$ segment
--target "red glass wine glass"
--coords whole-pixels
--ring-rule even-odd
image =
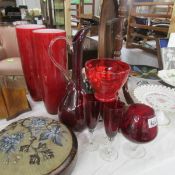
[[[105,103],[103,105],[103,117],[105,129],[105,131],[107,135],[109,141],[107,146],[104,146],[102,150],[101,148],[100,154],[103,159],[108,161],[112,161],[115,160],[118,156],[118,155],[117,151],[115,147],[113,147],[112,143],[119,130],[121,119],[123,115],[125,108],[125,104],[122,102],[118,100],[116,101]]]
[[[155,112],[153,108],[144,104],[137,103],[135,104],[131,104],[128,108],[122,119],[121,125],[121,129],[122,133],[126,138],[135,143],[137,144],[133,145],[129,144],[124,145],[124,152],[128,155],[133,158],[140,158],[144,156],[145,155],[145,151],[143,147],[139,146],[138,143],[146,143],[152,141],[157,135],[158,130],[157,123],[157,117],[155,116]]]
[[[85,64],[85,69],[87,78],[93,89],[95,93],[95,96],[99,101],[106,102],[114,101],[116,98],[116,94],[121,87],[123,86],[127,79],[130,71],[130,66],[126,63],[119,60],[117,60],[106,58],[108,59],[94,59],[88,60]]]
[[[99,114],[100,103],[94,96],[94,94],[86,94],[85,97],[85,114],[86,122],[90,135],[89,142],[89,146],[88,144],[87,148],[89,151],[93,151],[97,150],[98,146],[99,145],[95,142],[94,141],[93,134],[96,126],[98,122]]]

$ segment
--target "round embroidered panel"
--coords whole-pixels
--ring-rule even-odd
[[[76,156],[77,148],[77,141],[75,135],[64,125],[57,121],[48,118],[40,117],[34,117],[28,118],[12,123],[0,132],[0,163],[1,175],[7,175],[11,174],[16,175],[38,175],[49,174],[54,172],[58,174],[62,172],[69,166]]]

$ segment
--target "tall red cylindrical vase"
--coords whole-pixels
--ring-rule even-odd
[[[37,58],[37,68],[39,71],[39,76],[41,77],[42,83],[42,95],[45,106],[47,110],[50,114],[57,114],[58,112],[58,107],[62,99],[65,95],[66,87],[67,84],[64,76],[60,70],[53,64],[49,56],[48,51],[49,45],[52,39],[56,38],[57,37],[65,37],[67,33],[63,30],[55,29],[39,29],[41,30],[37,30],[33,31],[33,44],[35,45],[34,50],[35,57]],[[66,69],[67,65],[66,43],[64,40],[56,41],[52,48],[53,54],[54,59],[55,57],[56,62],[60,64],[62,67]]]
[[[32,31],[38,29],[45,28],[45,26],[44,25],[28,24],[26,25],[20,25],[16,27],[17,38],[18,42],[21,59],[24,75],[28,89],[29,92],[33,100],[38,101],[42,99],[41,92],[41,86],[37,70],[36,65],[36,61],[34,55],[33,50],[35,46],[33,45],[32,36]]]

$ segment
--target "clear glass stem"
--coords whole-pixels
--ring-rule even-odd
[[[87,147],[86,147],[88,151],[92,152],[97,150],[99,145],[94,141],[94,129],[89,129],[89,143]]]
[[[111,156],[113,151],[112,147],[113,141],[115,139],[111,138],[108,138],[107,152],[108,155]]]
[[[165,126],[169,125],[171,121],[170,120],[165,114],[164,112],[160,110],[156,110],[156,112],[155,110],[158,122],[158,125],[161,126]]]
[[[89,129],[90,136],[89,137],[89,144],[92,145],[93,145],[94,138],[94,134],[92,133],[94,133],[94,129]]]
[[[102,158],[103,159],[110,162],[116,160],[118,157],[118,153],[116,149],[112,146],[113,144],[113,142],[114,138],[108,138],[108,142],[106,146],[100,150],[100,155]]]
[[[137,158],[135,159],[141,158],[145,156],[146,152],[143,146],[140,145],[136,143],[128,143],[124,145],[123,148],[124,153],[128,156],[132,158]]]

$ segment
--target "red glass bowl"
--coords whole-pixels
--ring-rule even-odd
[[[137,103],[129,106],[127,110],[122,119],[121,126],[121,130],[123,135],[130,140],[134,142],[137,142],[142,143],[151,141],[156,137],[158,130],[157,123],[157,119],[155,115],[154,109],[144,104]]]
[[[93,89],[95,93],[95,97],[100,101],[104,102],[108,102],[112,101],[116,99],[116,94],[119,90],[124,84],[127,80],[130,70],[130,66],[126,63],[118,60],[110,59],[91,59],[85,63],[85,69],[87,78]]]

